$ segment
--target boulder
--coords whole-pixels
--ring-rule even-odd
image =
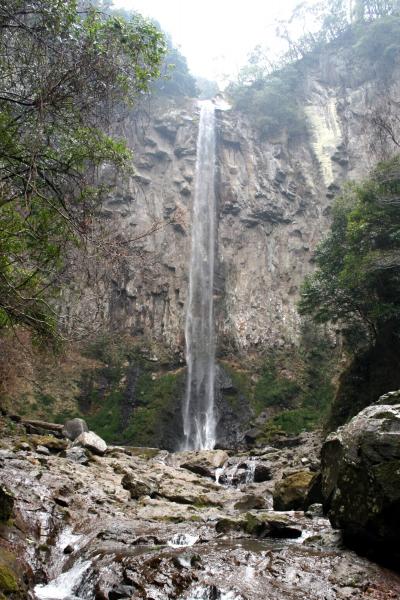
[[[152,496],[156,493],[157,489],[156,485],[152,481],[139,478],[133,473],[126,473],[123,477],[121,483],[122,487],[128,491],[129,491],[131,498],[136,500],[144,496]]]
[[[259,496],[255,494],[247,494],[242,497],[234,506],[235,510],[246,512],[250,510],[267,508],[267,501],[263,496]]]
[[[287,476],[275,484],[273,495],[273,504],[274,510],[282,511],[295,510],[303,510],[305,507],[306,499],[312,482],[314,478],[314,474],[308,471],[298,471]]]
[[[93,432],[89,431],[90,432],[84,432],[79,435],[74,442],[72,446],[80,446],[85,448],[94,454],[100,455],[104,455],[107,449],[107,444],[103,439]]]
[[[272,478],[271,469],[269,466],[262,463],[257,463],[255,467],[254,474],[254,482],[256,483],[260,483],[271,480]]]
[[[377,403],[366,408],[359,413],[347,424],[328,436],[323,446],[321,456],[323,505],[332,525],[343,530],[344,541],[354,549],[397,568],[400,563],[400,551],[398,543],[400,532],[400,392],[383,396]]]
[[[262,538],[268,537],[281,538],[296,538],[302,535],[301,529],[294,523],[284,516],[278,516],[273,513],[258,513],[256,517],[253,513],[248,513],[238,518],[232,517],[226,517],[218,520],[216,524],[216,532],[222,534],[233,533],[240,534],[243,532],[251,536]]]
[[[74,447],[67,449],[65,453],[65,457],[69,460],[76,463],[84,465],[88,464],[89,461],[88,456],[84,448],[80,447]]]
[[[70,440],[73,441],[81,435],[81,434],[90,431],[86,423],[83,419],[79,418],[75,418],[73,419],[67,420],[64,424],[62,431],[63,435]]]
[[[224,450],[204,450],[204,451],[181,453],[187,456],[182,456],[183,460],[179,466],[197,474],[215,479],[215,473],[217,468],[221,468],[228,460],[229,456]]]

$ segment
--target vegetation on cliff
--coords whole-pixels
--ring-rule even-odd
[[[275,136],[284,130],[291,139],[306,133],[307,125],[303,99],[305,83],[310,66],[319,66],[321,55],[334,47],[354,74],[362,79],[383,78],[392,74],[394,65],[400,53],[400,7],[397,0],[381,2],[373,0],[357,0],[350,12],[347,0],[327,0],[315,4],[299,3],[289,20],[277,22],[276,33],[288,49],[277,57],[258,45],[249,57],[249,61],[241,70],[236,82],[232,83],[227,90],[232,100],[234,107],[248,116],[261,136]],[[298,31],[303,31],[302,35],[298,36]]]
[[[99,182],[98,173],[105,168],[119,170],[126,168],[130,160],[130,153],[124,141],[109,134],[110,125],[123,105],[134,103],[136,98],[148,90],[152,80],[159,76],[161,63],[166,50],[164,37],[155,26],[137,15],[130,21],[114,16],[107,16],[90,6],[82,11],[75,0],[61,2],[57,0],[30,2],[14,0],[0,6],[0,60],[2,75],[0,87],[0,216],[2,225],[0,235],[0,328],[22,325],[43,336],[54,332],[56,322],[47,300],[55,290],[66,252],[71,243],[82,243],[92,228],[93,217],[106,187]],[[113,180],[108,176],[107,185]]]
[[[357,355],[348,372],[343,375],[338,395],[332,409],[330,428],[337,426],[392,387],[398,387],[399,381],[397,361],[399,347],[400,319],[400,155],[390,160],[379,164],[369,178],[358,184],[350,184],[334,205],[331,231],[316,252],[317,271],[305,279],[299,309],[302,314],[309,315],[318,323],[335,323],[342,333],[352,353]]]

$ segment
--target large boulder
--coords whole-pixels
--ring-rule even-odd
[[[73,441],[79,437],[82,433],[89,432],[89,429],[84,419],[78,418],[72,418],[74,419],[67,420],[64,424],[62,431],[63,435],[70,440]]]
[[[288,475],[284,478],[276,483],[273,494],[273,504],[274,510],[282,511],[297,510],[304,510],[306,507],[306,500],[315,475],[309,471],[299,471]]]
[[[357,550],[397,567],[400,563],[400,550],[398,541],[400,536],[400,392],[382,396],[378,402],[364,409],[347,424],[328,436],[322,448],[322,490],[324,501],[324,507],[334,527],[343,529],[344,538],[346,543]]]
[[[228,461],[229,457],[225,451],[221,450],[201,450],[203,451],[185,452],[180,453],[179,457],[179,466],[197,474],[215,479],[215,475],[216,469],[220,468]]]
[[[99,436],[90,430],[89,432],[84,432],[79,435],[74,442],[72,446],[80,446],[88,450],[93,453],[101,456],[105,453],[107,449],[107,445],[105,441]]]

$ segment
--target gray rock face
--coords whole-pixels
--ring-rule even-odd
[[[89,431],[88,427],[86,423],[83,419],[79,418],[75,418],[67,421],[64,424],[62,432],[64,436],[73,441],[81,434]]]
[[[342,528],[347,543],[358,550],[394,565],[399,565],[400,553],[398,542],[400,531],[400,403],[384,404],[388,400],[393,400],[396,396],[392,394],[384,396],[375,404],[364,409],[347,424],[328,437],[322,449],[322,488],[325,508],[334,527]]]
[[[261,352],[270,347],[279,347],[296,342],[300,334],[300,320],[296,308],[302,279],[314,268],[313,252],[329,226],[332,202],[345,180],[363,177],[377,158],[371,152],[371,129],[367,120],[382,101],[382,85],[380,81],[354,79],[338,55],[326,53],[319,63],[305,70],[303,96],[308,132],[300,139],[292,139],[285,129],[275,138],[261,139],[248,120],[234,111],[217,111],[217,158],[218,236],[216,252],[215,307],[218,349],[225,351]],[[125,250],[130,259],[116,267],[111,261],[80,270],[88,274],[88,279],[76,281],[63,294],[71,327],[76,316],[93,331],[103,326],[153,340],[182,359],[184,346],[184,329],[188,282],[188,262],[191,240],[191,220],[199,111],[197,101],[153,107],[153,114],[145,116],[146,126],[138,127],[137,114],[123,124],[123,132],[134,149],[136,172],[125,185],[121,183],[103,208],[104,219],[126,240]],[[399,97],[400,78],[395,72],[386,96]]]
[[[102,455],[106,452],[107,448],[107,444],[103,439],[93,432],[89,431],[90,432],[84,432],[79,435],[74,442],[73,446],[81,446],[86,449],[95,454]]]
[[[88,464],[89,460],[84,448],[78,447],[74,447],[67,449],[65,454],[67,459],[73,462],[84,465]]]
[[[122,487],[128,491],[129,491],[131,498],[136,500],[144,496],[153,496],[157,489],[155,483],[149,480],[145,480],[137,476],[132,473],[126,473],[123,477],[121,483]]]

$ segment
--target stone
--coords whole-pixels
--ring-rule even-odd
[[[66,440],[60,439],[53,436],[54,435],[31,435],[30,438],[37,452],[39,447],[43,447],[52,452],[55,453],[61,452],[66,449],[67,445]],[[44,454],[46,452],[41,452]]]
[[[0,449],[0,460],[8,460],[17,458],[15,453],[10,450],[6,449]]]
[[[384,395],[376,404],[369,406],[356,415],[350,422],[328,436],[322,448],[321,456],[322,484],[324,507],[333,526],[342,529],[345,542],[358,551],[397,568],[400,561],[400,551],[398,543],[400,532],[400,403],[391,403],[396,399],[396,395]]]
[[[78,418],[67,420],[64,424],[62,431],[63,435],[70,440],[73,441],[77,438],[83,433],[89,431],[87,424],[84,419]]]
[[[128,585],[121,584],[116,586],[115,586],[109,591],[108,596],[109,600],[119,600],[123,598],[131,598],[133,593],[134,593],[134,589],[133,587]]]
[[[187,455],[187,460],[183,461],[180,466],[194,473],[215,479],[215,472],[217,468],[220,468],[228,461],[229,457],[225,451],[221,450],[206,450],[202,451],[187,453],[182,453]],[[186,456],[183,456],[184,460]]]
[[[241,498],[234,506],[234,510],[245,511],[256,509],[261,509],[266,508],[266,499],[260,496],[253,494],[249,494]]]
[[[323,517],[324,516],[323,509],[323,505],[318,503],[316,503],[310,505],[305,513],[305,515],[309,518]]]
[[[100,455],[100,456],[104,455],[107,450],[107,445],[105,441],[99,436],[90,430],[89,432],[84,432],[79,435],[74,442],[72,446],[81,446],[85,448],[94,454]]]
[[[50,451],[47,447],[40,445],[39,444],[36,448],[36,452],[39,454],[46,455],[50,455]]]
[[[216,529],[217,533],[222,533],[243,532],[259,538],[271,537],[284,538],[296,538],[302,536],[302,530],[288,519],[284,517],[279,517],[272,513],[263,513],[255,515],[251,513],[248,513],[242,517],[237,518],[233,517],[228,517],[217,520]]]
[[[121,483],[122,487],[128,491],[129,491],[131,498],[136,500],[144,496],[153,496],[156,492],[157,489],[155,484],[152,482],[143,480],[132,473],[126,473],[123,477]]]
[[[68,448],[65,453],[65,457],[69,460],[76,463],[83,465],[87,465],[89,461],[86,451],[81,447],[71,447],[73,448]]]
[[[255,467],[254,474],[254,482],[256,483],[260,483],[271,480],[272,476],[270,467],[262,463],[257,463]]]
[[[305,502],[314,474],[308,471],[299,471],[289,475],[275,484],[273,495],[273,504],[274,510],[280,511],[299,510],[303,510],[305,506]]]

